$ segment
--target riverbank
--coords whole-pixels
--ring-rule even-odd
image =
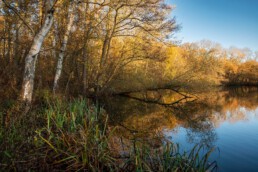
[[[199,157],[199,151],[203,148],[199,146],[194,147],[191,152],[180,153],[177,145],[167,140],[159,141],[154,147],[139,140],[124,140],[122,143],[115,133],[118,128],[109,124],[109,116],[102,108],[98,108],[92,104],[89,100],[77,99],[69,101],[57,99],[49,99],[42,101],[36,105],[26,114],[22,114],[21,109],[23,108],[16,105],[11,106],[6,112],[5,121],[2,121],[2,125],[0,135],[0,147],[1,160],[0,169],[9,171],[38,170],[43,171],[62,170],[66,171],[73,170],[104,171],[173,171],[177,170],[182,171],[204,171],[209,167],[208,159],[209,151],[204,157]]]

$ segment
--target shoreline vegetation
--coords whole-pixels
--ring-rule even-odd
[[[223,48],[220,44],[205,40],[200,42],[179,44],[173,37],[180,28],[173,16],[174,7],[161,0],[79,0],[67,1],[57,0],[33,1],[1,0],[0,7],[0,114],[1,119],[0,138],[0,170],[9,171],[17,171],[38,170],[46,171],[54,170],[123,171],[211,171],[216,169],[216,162],[208,163],[208,157],[212,150],[203,155],[199,153],[204,147],[196,145],[190,152],[180,153],[178,145],[161,138],[157,149],[141,141],[126,140],[127,146],[122,143],[118,146],[124,149],[116,150],[115,145],[120,143],[115,134],[116,128],[109,124],[111,114],[107,114],[97,101],[111,95],[119,95],[130,96],[135,99],[157,103],[159,99],[146,100],[146,95],[134,96],[135,92],[149,92],[152,97],[152,90],[168,89],[182,97],[173,101],[176,103],[196,97],[194,93],[199,90],[213,89],[214,87],[239,86],[258,86],[258,54],[248,49],[243,49],[232,47],[228,49]]]
[[[216,162],[210,163],[208,159],[213,150],[212,149],[203,155],[199,152],[204,151],[204,146],[197,145],[188,152],[179,152],[179,145],[173,143],[165,139],[154,147],[145,143],[141,140],[127,140],[124,138],[123,142],[119,142],[120,138],[115,135],[116,129],[108,125],[109,121],[108,116],[104,110],[94,106],[86,100],[82,99],[76,99],[71,101],[67,101],[58,99],[52,100],[48,99],[36,109],[32,108],[25,116],[19,116],[8,123],[8,128],[0,129],[1,161],[0,167],[2,170],[13,171],[33,170],[50,171],[55,170],[74,171],[86,170],[93,171],[190,171],[211,171],[217,168]],[[12,106],[13,112],[18,113],[17,106]]]

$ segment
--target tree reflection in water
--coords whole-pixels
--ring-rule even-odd
[[[120,137],[131,140],[133,139],[144,140],[154,144],[162,144],[162,142],[155,142],[154,139],[161,136],[164,131],[168,131],[177,132],[178,127],[182,127],[186,129],[187,141],[190,143],[194,143],[203,144],[209,147],[213,147],[217,139],[217,136],[215,130],[220,124],[226,121],[231,122],[235,122],[248,119],[244,110],[253,111],[258,107],[258,99],[257,88],[237,87],[239,88],[233,88],[209,91],[207,92],[195,92],[196,99],[185,99],[178,103],[172,106],[166,105],[182,98],[183,96],[168,90],[150,91],[146,93],[137,93],[133,94],[133,98],[123,97],[112,97],[107,99],[104,104],[104,107],[110,116],[112,122],[112,126],[118,126],[119,130],[116,134]]]

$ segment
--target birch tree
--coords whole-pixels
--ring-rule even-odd
[[[64,36],[60,50],[58,57],[58,61],[57,64],[55,77],[54,82],[53,89],[53,93],[55,93],[58,86],[58,82],[61,76],[61,74],[63,66],[63,61],[65,53],[67,46],[68,41],[75,18],[75,10],[77,5],[77,1],[74,1],[69,4],[68,17],[68,21],[66,31],[64,35]]]
[[[43,42],[45,38],[49,32],[52,26],[54,17],[54,4],[53,0],[47,0],[46,4],[46,15],[44,19],[44,22],[39,31],[35,36],[33,40],[33,42],[27,55],[25,59],[25,66],[23,80],[22,88],[22,92],[21,97],[22,95],[22,100],[28,104],[28,105],[31,104],[33,92],[34,82],[37,57],[41,49]]]

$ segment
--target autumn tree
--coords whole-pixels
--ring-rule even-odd
[[[76,0],[72,2],[70,2],[68,9],[68,21],[66,25],[66,30],[64,34],[64,35],[60,49],[60,51],[58,55],[58,61],[56,69],[56,71],[53,88],[53,89],[54,94],[56,90],[58,85],[58,82],[60,78],[63,66],[63,61],[64,55],[66,51],[68,41],[71,31],[72,28],[74,23],[76,12],[76,7],[78,6],[78,2]]]
[[[50,0],[46,2],[46,12],[44,20],[43,25],[40,27],[38,32],[35,32],[34,30],[25,20],[20,14],[18,10],[11,4],[5,1],[3,1],[7,8],[12,11],[17,15],[19,16],[19,17],[31,32],[32,35],[34,35],[32,44],[28,53],[26,56],[25,60],[25,64],[23,80],[22,89],[22,100],[29,104],[31,103],[34,84],[35,72],[37,57],[41,49],[43,42],[51,27],[53,22],[54,6],[54,1]]]
[[[149,44],[153,40],[160,42],[165,41],[169,34],[173,32],[177,29],[177,25],[175,23],[175,19],[168,19],[168,16],[172,8],[164,3],[162,0],[139,0],[129,1],[118,0],[114,1],[111,1],[105,5],[106,9],[106,12],[100,14],[103,21],[99,26],[101,31],[99,34],[102,42],[102,47],[100,55],[99,66],[97,71],[96,80],[97,92],[101,92],[111,80],[117,72],[118,69],[130,62],[134,59],[137,60],[143,57],[136,54],[131,53],[141,47],[144,49],[144,46],[139,46],[128,47],[125,43],[128,39],[133,38],[137,40],[143,44]],[[115,44],[119,44],[124,46],[121,46],[119,53],[114,56],[113,52]],[[148,58],[148,55],[144,57],[147,58]]]

